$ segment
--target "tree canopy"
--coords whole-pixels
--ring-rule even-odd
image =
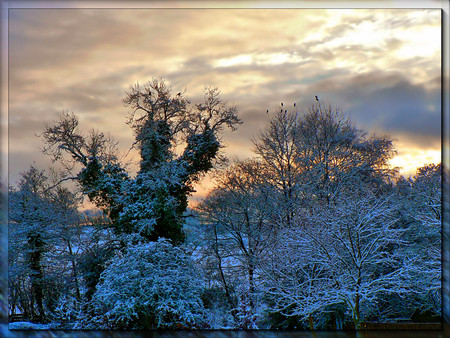
[[[43,152],[53,156],[54,160],[62,161],[68,169],[75,161],[82,165],[81,171],[74,177],[90,200],[107,213],[115,229],[118,234],[138,234],[147,240],[154,241],[162,237],[169,239],[176,243],[181,243],[186,239],[182,229],[183,215],[187,207],[187,198],[194,190],[195,183],[212,168],[220,156],[219,151],[222,146],[220,134],[225,127],[235,130],[237,125],[241,123],[235,106],[229,106],[221,101],[218,88],[205,87],[203,102],[194,105],[180,92],[174,96],[165,81],[155,79],[142,88],[138,85],[132,86],[124,100],[124,105],[131,109],[127,122],[134,132],[135,140],[133,145],[140,153],[140,166],[136,177],[132,178],[119,161],[114,140],[97,131],[92,131],[85,137],[78,129],[78,118],[73,114],[63,113],[55,124],[47,127],[43,134],[46,145]]]

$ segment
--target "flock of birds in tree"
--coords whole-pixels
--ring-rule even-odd
[[[319,99],[317,95],[315,95],[315,97],[316,101],[320,102],[319,101]],[[281,102],[281,106],[283,107],[284,106],[283,102]],[[268,108],[266,112],[267,114],[269,113],[269,109]],[[296,103],[294,101],[294,107],[296,107]],[[282,108],[280,112],[283,112],[283,110]],[[284,111],[287,112],[287,110]]]

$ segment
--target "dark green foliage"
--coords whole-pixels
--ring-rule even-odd
[[[133,129],[136,140],[133,147],[139,151],[141,159],[136,178],[132,179],[127,175],[123,166],[118,163],[114,142],[102,133],[92,131],[87,139],[78,130],[78,120],[74,115],[63,114],[55,126],[46,128],[43,136],[47,145],[44,152],[53,156],[54,160],[62,160],[65,164],[77,162],[84,167],[75,178],[81,186],[83,193],[107,214],[117,235],[138,234],[147,240],[154,241],[161,237],[167,238],[178,244],[183,243],[185,239],[183,228],[188,196],[194,191],[194,184],[213,167],[221,147],[219,134],[225,126],[235,130],[237,124],[241,123],[235,107],[228,107],[219,99],[219,91],[215,88],[205,88],[204,102],[193,107],[181,92],[176,95],[171,95],[171,88],[162,80],[153,80],[142,89],[137,85],[132,87],[123,101],[131,110],[127,123]],[[63,153],[69,154],[71,158],[64,160]]]
[[[205,308],[210,310],[216,307],[221,308],[226,310],[230,310],[237,306],[238,300],[236,296],[229,297],[222,287],[214,286],[210,288],[204,289],[201,295],[201,299]]]
[[[220,143],[217,139],[213,131],[208,129],[201,134],[197,135],[195,134],[188,138],[187,142],[188,144],[182,159],[186,161],[188,170],[186,172],[193,174],[209,171],[212,167],[212,161],[216,156],[218,152],[220,147]]]
[[[78,267],[81,274],[84,280],[85,285],[87,289],[85,296],[87,301],[91,300],[93,295],[96,290],[96,286],[99,281],[101,273],[103,272],[105,268],[104,263],[112,257],[114,253],[113,247],[109,246],[101,246],[97,244],[96,245],[88,249],[79,257],[78,262]]]
[[[412,314],[411,318],[413,322],[442,322],[442,317],[436,314],[429,310],[419,309],[418,309]]]
[[[186,208],[179,210],[172,204],[166,202],[170,192],[160,189],[155,193],[155,209],[154,216],[156,219],[154,230],[149,236],[149,240],[154,241],[161,237],[172,239],[173,244],[179,244],[185,241],[185,234],[182,229],[184,221],[181,217],[180,211],[184,212]]]
[[[170,127],[166,121],[160,121],[146,120],[136,136],[136,141],[139,145],[139,149],[141,154],[141,165],[140,172],[146,172],[156,169],[162,166],[171,156],[170,150],[171,146]]]
[[[82,169],[77,177],[82,187],[83,191],[89,198],[93,202],[107,214],[114,222],[119,216],[119,214],[123,207],[121,199],[117,197],[121,192],[123,183],[129,180],[128,174],[124,170],[124,169],[115,164],[109,163],[102,165],[97,157],[91,157],[86,166]]]
[[[308,324],[301,320],[301,316],[287,316],[278,311],[271,311],[266,313],[265,319],[265,323],[269,329],[273,329],[278,330],[276,329],[289,330],[297,330],[308,329]],[[270,304],[269,307],[270,309]]]

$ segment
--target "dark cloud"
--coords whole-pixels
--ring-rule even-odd
[[[132,76],[142,70],[144,66],[127,66],[121,68],[110,74],[106,74],[89,80],[81,80],[65,87],[61,87],[49,92],[44,93],[41,98],[43,101],[52,102],[57,102],[59,106],[63,105],[67,109],[73,110],[77,112],[94,112],[100,110],[115,108],[121,105],[126,92],[122,86],[124,78]],[[133,83],[128,84],[132,85]]]
[[[37,88],[33,91],[28,87],[33,87],[33,81],[31,84],[23,83],[22,88],[12,85],[11,96],[14,97],[10,104],[9,116],[10,124],[13,128],[18,128],[16,132],[29,133],[34,127],[35,131],[38,123],[50,122],[57,118],[57,113],[64,111],[72,111],[79,115],[83,115],[89,118],[93,122],[107,119],[97,112],[106,110],[115,111],[121,107],[124,112],[126,108],[122,106],[122,101],[128,88],[124,88],[122,84],[124,77],[137,72],[142,69],[142,66],[126,66],[116,72],[88,80],[81,79],[77,82],[64,86],[57,87]]]
[[[10,72],[17,68],[21,69],[34,68],[51,68],[63,64],[68,66],[73,63],[82,63],[86,61],[94,49],[105,48],[116,46],[122,46],[134,43],[140,32],[139,26],[131,22],[124,22],[117,19],[108,10],[96,11],[89,15],[78,9],[10,9],[9,26],[9,59]]]
[[[385,40],[386,49],[392,52],[392,51],[397,49],[401,47],[403,44],[403,43],[400,39],[396,38],[389,38]]]
[[[441,97],[440,88],[429,89],[424,85],[411,83],[405,76],[398,72],[383,72],[379,71],[356,76],[336,76],[316,83],[307,91],[307,96],[317,95],[329,102],[341,106],[351,117],[358,127],[370,131],[376,131],[388,134],[395,138],[399,135],[409,135],[410,140],[420,147],[429,147],[430,139],[439,140],[441,127]],[[306,93],[297,91],[290,94],[289,97],[301,99]],[[415,138],[411,135],[418,135],[423,136]]]
[[[423,15],[411,15],[411,12],[407,9],[392,9],[392,13],[398,14],[394,15],[385,16],[383,22],[385,26],[389,29],[401,28],[404,29],[412,28],[412,27],[416,28],[421,25],[427,25],[436,23],[436,19],[440,19],[439,12],[440,14],[440,9],[417,9],[414,14],[425,14]]]
[[[331,27],[330,28],[326,30],[326,36],[329,37],[335,38],[343,36],[344,34],[350,30],[354,29],[355,25],[354,23],[348,22],[344,22]]]
[[[179,70],[169,72],[166,76],[175,86],[180,85],[186,85],[186,79],[193,78],[201,76],[205,74],[209,74],[214,70],[211,64],[213,59],[208,56],[197,56],[189,58],[183,61],[182,65]]]
[[[376,18],[374,13],[369,14],[368,15],[366,11],[362,10],[356,10],[350,15],[351,14],[344,15],[341,21],[348,25],[355,26],[365,22],[373,22],[377,19]],[[330,32],[331,31],[335,28],[330,28]],[[376,12],[379,13],[379,11]]]
[[[436,58],[428,58],[416,56],[417,57],[411,57],[407,59],[393,61],[389,68],[396,69],[403,72],[404,76],[415,80],[413,74],[418,74],[419,71],[423,77],[427,79],[426,83],[426,87],[433,88],[441,88],[440,77],[441,76],[442,62],[440,57]],[[431,62],[431,60],[435,60],[435,62]]]
[[[305,67],[314,66],[313,61],[307,61],[299,63],[276,65],[238,65],[211,70],[208,74],[213,78],[220,74],[226,75],[228,80],[232,82],[242,74],[258,76],[270,74],[271,80],[265,83],[256,84],[251,82],[236,86],[236,90],[233,94],[233,100],[239,104],[242,117],[245,123],[244,132],[232,136],[246,144],[248,139],[256,135],[258,131],[264,126],[267,108],[272,114],[283,99],[290,109],[294,101],[301,110],[313,103],[315,94],[331,103],[340,105],[350,114],[354,122],[361,128],[371,132],[376,131],[389,134],[394,138],[398,135],[415,135],[419,134],[423,136],[415,139],[416,146],[427,146],[430,139],[438,140],[440,133],[440,85],[430,89],[430,82],[425,85],[414,84],[400,71],[395,72],[375,71],[358,75],[350,75],[348,69],[342,68],[335,68],[329,71],[312,72],[312,77],[305,77]],[[193,67],[207,64],[207,59],[194,59],[191,63]],[[286,88],[290,85],[302,88],[286,94]],[[432,82],[439,85],[440,78],[436,78]],[[187,73],[183,73],[179,78],[184,78]]]

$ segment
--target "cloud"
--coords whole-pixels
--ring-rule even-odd
[[[440,139],[441,121],[441,97],[440,88],[435,87],[431,89],[422,84],[415,84],[410,81],[400,72],[383,72],[379,71],[355,76],[331,76],[325,80],[319,81],[310,87],[308,92],[310,97],[316,94],[330,102],[335,103],[342,107],[344,111],[351,114],[351,118],[360,128],[389,134],[395,138],[398,135],[410,135],[409,140],[417,146],[422,147],[428,147],[431,138],[435,141]],[[288,96],[294,99],[306,93],[295,91]],[[410,137],[413,135],[421,137]]]
[[[88,12],[77,9],[10,9],[10,36],[9,40],[10,66],[12,70],[16,68],[24,69],[43,68],[52,68],[63,64],[67,66],[69,64],[86,62],[94,49],[105,48],[113,46],[123,46],[135,43],[135,39],[140,33],[139,27],[131,21],[125,22],[116,19],[110,15],[108,10],[96,11],[94,15],[88,15]]]

